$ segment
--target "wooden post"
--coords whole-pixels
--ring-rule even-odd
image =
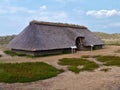
[[[94,45],[91,45],[91,51],[93,51],[93,49]]]
[[[72,54],[75,53],[75,49],[78,47],[75,46],[71,46],[71,52]]]

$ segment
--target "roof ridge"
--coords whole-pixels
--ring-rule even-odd
[[[32,24],[45,25],[55,26],[64,27],[77,28],[83,29],[87,29],[87,27],[78,25],[65,23],[61,23],[49,22],[41,21],[33,20],[29,23]]]

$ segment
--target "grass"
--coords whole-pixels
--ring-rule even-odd
[[[97,64],[91,61],[86,60],[88,59],[76,58],[64,58],[59,60],[58,64],[63,65],[67,65],[69,70],[73,72],[78,73],[81,71],[92,71],[99,67]],[[79,66],[84,66],[81,68],[79,68]]]
[[[8,45],[4,44],[3,45],[1,44],[0,43],[0,48],[2,51],[6,50],[6,46]]]
[[[16,53],[10,50],[5,50],[4,53],[13,57],[14,56],[26,57],[30,58],[34,58],[35,56],[23,54],[21,53]]]
[[[4,51],[4,53],[9,55],[12,56],[25,56],[23,53],[22,55],[9,50],[5,50],[7,51]]]
[[[68,69],[73,72],[78,73],[80,72],[80,69],[78,67],[74,66],[69,66]]]
[[[105,42],[105,44],[110,45],[114,45],[119,46],[120,44],[120,34],[119,33],[117,34],[118,33],[114,34],[116,33],[112,34],[102,33],[98,32],[94,32],[94,34],[96,34],[99,38]]]
[[[105,45],[114,46],[120,46],[120,44],[116,43],[112,43],[114,44],[107,44]]]
[[[98,56],[95,58],[99,61],[104,63],[104,65],[111,66],[119,66],[120,68],[120,57],[118,56]]]
[[[10,83],[14,83],[18,82],[22,83],[35,81],[40,80],[42,80],[57,76],[58,74],[62,72],[62,70],[59,70],[50,65],[47,64],[42,62],[37,62],[33,63],[27,62],[29,63],[13,63],[15,64],[7,63],[9,64],[1,63],[0,66],[0,82]]]

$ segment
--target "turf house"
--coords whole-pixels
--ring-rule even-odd
[[[87,50],[91,50],[91,47],[93,47],[93,49],[101,49],[104,44],[101,40],[92,33],[87,27],[83,26],[76,25],[70,24],[57,23],[49,22],[43,22],[34,20],[32,21],[31,21],[27,27],[19,34],[8,44],[8,48],[15,52],[27,54],[34,55],[41,55],[54,54],[58,54],[67,52],[71,52],[71,47],[74,46],[76,47],[76,51]]]

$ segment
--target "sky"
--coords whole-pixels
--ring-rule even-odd
[[[92,31],[95,32],[115,33],[120,33],[120,0],[0,0],[0,36],[16,34],[18,34],[28,25],[30,21],[35,20],[41,21],[56,22],[67,23],[72,24],[83,25],[87,27]]]

